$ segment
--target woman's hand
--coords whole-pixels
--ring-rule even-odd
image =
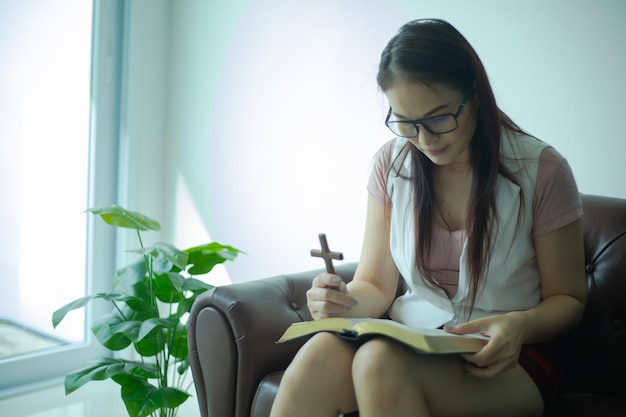
[[[312,316],[316,320],[321,318],[334,317],[340,316],[357,304],[356,300],[348,295],[348,290],[346,285],[339,276],[327,273],[321,273],[312,281],[312,287],[306,292],[307,300],[307,305]]]
[[[505,315],[497,315],[475,320],[455,326],[445,330],[451,333],[458,334],[464,334],[479,333],[490,337],[489,341],[480,351],[473,354],[465,354],[461,355],[467,362],[465,369],[469,375],[481,378],[492,378],[501,373],[512,369],[517,366],[523,342],[523,324],[513,312]]]

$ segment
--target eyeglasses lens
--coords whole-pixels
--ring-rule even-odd
[[[408,123],[397,122],[389,125],[391,129],[396,135],[404,137],[412,137],[417,136],[418,132],[417,128],[414,124]]]
[[[423,121],[423,124],[426,129],[435,134],[440,133],[446,133],[453,130],[457,127],[456,120],[452,115],[444,115],[440,116],[434,117]]]
[[[440,134],[447,133],[454,130],[458,127],[457,122],[453,115],[442,115],[423,120],[420,124],[428,131],[435,134]],[[407,137],[414,137],[418,136],[418,124],[417,127],[414,123],[399,121],[392,121],[388,123],[388,125],[392,132],[398,136]]]

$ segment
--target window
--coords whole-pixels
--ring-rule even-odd
[[[103,353],[89,333],[90,319],[98,311],[85,310],[69,315],[55,331],[51,324],[52,312],[66,303],[87,293],[108,289],[114,272],[109,259],[114,259],[114,236],[111,230],[102,228],[82,211],[91,206],[115,201],[121,46],[123,10],[119,2],[87,2],[83,0],[25,1],[0,1],[0,22],[4,41],[0,43],[0,192],[4,196],[0,210],[0,256],[5,270],[0,281],[0,391],[6,392],[23,385],[60,376]]]

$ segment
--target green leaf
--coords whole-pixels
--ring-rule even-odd
[[[140,378],[126,374],[120,374],[111,378],[116,382],[121,385],[121,395],[130,417],[145,417],[158,410],[166,408],[176,408],[189,398],[189,394],[178,389],[170,387],[157,387]]]
[[[154,329],[146,335],[140,338],[140,340],[134,344],[134,348],[139,355],[146,357],[153,356],[159,353],[164,350],[165,344],[165,340],[162,332],[158,329]]]
[[[169,272],[165,274],[157,275],[155,279],[155,296],[161,301],[167,303],[178,303],[183,296],[183,285],[185,278],[180,274],[172,272]]]
[[[116,287],[119,287],[119,291],[127,293],[132,286],[136,283],[142,281],[146,277],[147,273],[147,267],[144,259],[143,258],[117,270],[116,272],[117,280]]]
[[[126,322],[124,319],[113,314],[108,314],[98,321],[92,328],[93,333],[102,345],[111,350],[121,350],[127,347],[131,343],[131,339],[122,332],[120,331],[115,331],[116,326]]]
[[[179,318],[183,317],[186,313],[190,312],[191,308],[197,297],[199,295],[209,290],[214,288],[214,286],[194,278],[187,278],[183,283],[183,288],[184,294],[178,301],[178,305],[176,310],[175,317]],[[190,292],[192,293],[190,297],[185,296]]]
[[[122,334],[133,342],[137,342],[139,332],[142,322],[138,320],[131,320],[117,323],[110,326],[110,331],[114,334]]]
[[[190,291],[197,295],[210,289],[214,288],[214,286],[197,279],[193,278],[187,278],[183,284],[183,291]]]
[[[156,231],[160,231],[160,224],[156,221],[138,212],[129,211],[117,205],[113,205],[105,207],[89,209],[86,211],[99,216],[108,224],[117,227],[132,229],[142,231],[146,231],[151,230]]]
[[[122,306],[117,305],[123,310],[125,318],[131,319],[129,315],[133,315],[133,312],[144,313],[148,314],[149,317],[158,316],[156,309],[153,308],[155,304],[150,290],[150,280],[148,276],[143,276],[140,278],[130,278],[135,274],[132,272],[133,268],[124,269],[123,276],[129,278],[128,282],[118,282],[117,289],[122,291],[126,295],[120,299],[133,311],[131,312]],[[149,318],[142,315],[143,318]]]
[[[158,370],[155,366],[122,359],[108,358],[103,358],[96,362],[76,371],[67,374],[65,378],[65,391],[66,395],[73,392],[88,382],[98,380],[105,380],[121,374],[132,374],[139,378],[156,378],[158,375]]]
[[[155,244],[153,247],[169,261],[182,270],[187,266],[189,254],[185,252],[180,250],[173,245],[166,243],[161,242]]]
[[[171,271],[171,265],[166,268],[162,267],[157,269],[157,265],[163,264],[164,265],[172,264],[182,270],[186,268],[189,255],[185,252],[178,249],[174,246],[168,243],[157,243],[153,246],[129,251],[145,256],[148,255],[159,261],[157,264],[153,264],[153,270],[157,273],[163,273]]]
[[[129,308],[136,312],[149,312],[152,310],[149,298],[136,296],[129,296],[124,298],[125,302]]]
[[[181,299],[178,304],[177,311],[176,309],[175,317],[180,318],[184,316],[184,314],[190,312],[192,306],[196,298],[195,294],[193,296],[188,298],[186,297],[181,298]]]
[[[173,337],[168,338],[170,343],[168,347],[170,355],[178,359],[188,359],[188,343],[187,338],[188,332],[186,326],[180,323],[176,327],[175,331],[169,330],[171,335],[173,332]]]
[[[142,340],[155,330],[162,328],[171,329],[175,328],[179,321],[174,319],[156,318],[152,318],[142,322],[139,331],[138,337],[138,341]]]
[[[216,264],[220,264],[228,260],[233,261],[238,254],[243,252],[231,246],[226,245],[222,245],[216,242],[212,242],[207,244],[190,248],[184,251],[189,254],[188,264],[193,265],[188,272],[193,275],[201,275],[210,272]]]
[[[166,274],[165,275],[169,283],[175,290],[180,292],[182,293],[185,289],[184,290],[184,285],[186,278],[182,275],[180,273],[170,272]]]
[[[186,360],[182,360],[177,368],[177,371],[179,375],[183,375],[186,373],[190,366],[189,362],[186,358]]]
[[[129,307],[138,312],[146,313],[151,317],[158,317],[158,311],[154,308],[155,304],[155,301],[150,288],[150,280],[147,278],[136,283],[131,287],[132,299],[129,296],[128,303]]]
[[[124,294],[114,293],[98,293],[98,294],[86,296],[73,301],[60,308],[53,313],[52,318],[52,323],[54,328],[61,322],[68,312],[85,306],[91,301],[95,299],[104,299],[109,301],[120,300],[124,298]]]

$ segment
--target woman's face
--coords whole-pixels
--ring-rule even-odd
[[[391,120],[399,121],[416,120],[446,114],[456,114],[463,99],[463,92],[442,84],[426,84],[419,82],[399,82],[394,84],[385,92],[392,110]],[[435,164],[439,166],[466,165],[470,163],[470,154],[469,145],[476,128],[477,103],[471,96],[467,101],[462,112],[457,118],[458,128],[448,133],[436,134],[429,132],[420,124],[418,130],[418,136],[407,139]]]

